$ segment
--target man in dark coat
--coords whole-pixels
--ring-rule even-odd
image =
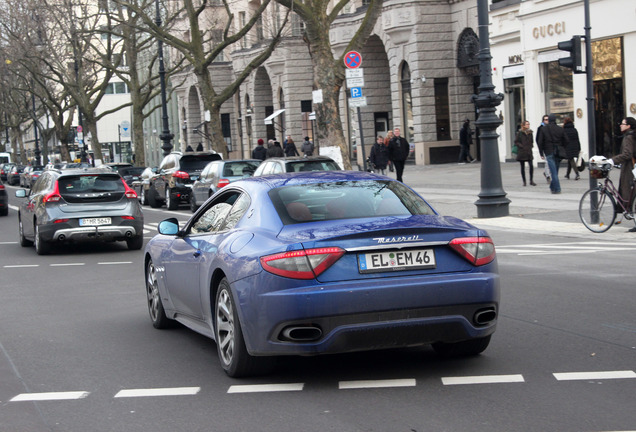
[[[632,117],[627,117],[620,122],[620,129],[623,134],[620,154],[613,156],[611,159],[614,164],[621,164],[620,178],[619,183],[619,192],[622,199],[628,201],[626,208],[631,210],[632,184],[634,177],[632,173],[634,166],[633,159],[636,154],[636,120]],[[631,232],[636,232],[636,227],[629,230]],[[621,207],[616,206],[618,210]]]
[[[283,150],[280,144],[280,142],[276,141],[274,141],[273,146],[268,149],[267,150],[267,157],[268,159],[274,157],[284,157],[285,155]]]
[[[395,168],[397,180],[401,182],[403,181],[402,177],[405,164],[410,152],[410,146],[407,140],[400,135],[400,128],[396,127],[394,130],[394,136],[389,143],[389,158],[392,162]]]
[[[257,147],[253,149],[252,153],[252,157],[253,159],[257,159],[262,161],[266,159],[267,155],[267,149],[265,149],[263,139],[258,139],[257,143]]]
[[[468,162],[472,163],[476,161],[476,159],[472,158],[470,154],[470,147],[472,143],[472,138],[473,132],[470,127],[470,119],[465,119],[465,120],[459,134],[460,148],[460,153],[458,163],[461,164],[465,164],[468,160]]]
[[[559,147],[562,147],[564,152],[568,144],[568,139],[562,128],[556,124],[556,115],[551,113],[548,117],[548,124],[543,126],[540,133],[538,132],[539,137],[538,142],[538,148],[542,159],[545,159],[549,167],[551,175],[550,189],[553,194],[561,194],[561,188],[558,176],[558,168],[562,158],[558,156]]]

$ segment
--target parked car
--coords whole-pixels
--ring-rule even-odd
[[[476,355],[486,349],[495,330],[499,309],[499,279],[494,245],[487,232],[456,218],[437,214],[421,196],[400,182],[368,172],[329,171],[253,177],[238,181],[219,190],[181,227],[175,217],[158,223],[158,234],[147,243],[144,256],[147,303],[153,327],[166,329],[173,319],[216,341],[220,363],[227,374],[234,377],[267,371],[273,356],[336,353],[431,344],[440,355]]]
[[[8,196],[3,182],[0,178],[0,216],[7,216],[8,214],[9,207],[8,206]]]
[[[30,165],[25,167],[23,171],[20,175],[20,187],[30,188],[45,168],[44,166],[32,166]]]
[[[104,241],[126,241],[128,248],[133,250],[143,248],[143,215],[136,193],[128,187],[119,174],[103,168],[86,168],[74,170],[45,170],[30,190],[20,189],[15,192],[17,198],[24,198],[20,203],[18,212],[20,245],[25,247],[35,243],[36,252],[41,255],[49,253],[56,245],[69,242]]]
[[[107,163],[103,164],[103,166],[108,167],[114,171],[120,173],[121,175],[121,171],[127,168],[133,167],[135,166],[131,163],[121,162],[116,162],[112,163]]]
[[[148,205],[148,201],[147,199],[149,186],[150,184],[150,179],[155,176],[157,171],[158,171],[158,167],[146,167],[136,180],[133,180],[131,187],[137,194],[142,205]]]
[[[11,169],[7,176],[7,183],[10,185],[19,185],[20,183],[20,177],[25,168],[23,165],[19,165],[15,164]]]
[[[123,167],[118,169],[119,173],[127,184],[132,187],[132,183],[137,180],[139,180],[141,173],[148,167],[140,166],[133,166],[129,167]]]
[[[164,203],[169,210],[176,210],[181,202],[189,203],[192,185],[209,162],[223,159],[220,154],[213,152],[174,152],[164,157],[160,164],[158,174],[150,179],[150,185],[148,191],[148,201],[151,207],[155,208],[159,207]]]
[[[237,180],[247,177],[252,176],[261,162],[260,160],[253,160],[242,160],[214,161],[209,163],[204,169],[197,180],[193,183],[190,201],[191,211],[194,213],[200,206],[204,202],[221,188]]]
[[[5,163],[1,165],[0,166],[0,180],[7,182],[7,177],[12,167],[16,164],[10,163]]]
[[[295,157],[273,158],[267,159],[260,164],[254,175],[255,177],[265,175],[292,172],[317,171],[330,171],[342,169],[335,161],[328,157],[322,156],[313,156],[311,157]]]

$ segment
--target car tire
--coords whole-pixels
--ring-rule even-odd
[[[19,236],[20,246],[25,247],[29,247],[33,245],[33,242],[25,238],[24,233],[23,225],[21,220],[20,215],[18,215],[19,227]]]
[[[169,187],[165,187],[165,200],[166,208],[169,210],[177,210],[179,202],[178,199],[174,199],[173,200],[171,191]]]
[[[40,231],[39,225],[36,222],[35,227],[35,247],[37,255],[48,255],[51,250],[51,244],[43,240]]]
[[[161,203],[158,199],[158,194],[154,186],[150,186],[149,190],[148,191],[148,197],[147,197],[149,205],[153,208],[157,208],[161,207]]]
[[[140,201],[142,205],[148,205],[148,202],[146,193],[144,188],[142,186],[140,193]]]
[[[438,342],[431,345],[437,354],[448,358],[474,356],[480,354],[488,347],[491,339],[491,335],[488,336],[460,342],[450,343]]]
[[[196,200],[193,193],[191,196],[190,201],[190,208],[192,213],[195,213],[198,209],[200,207],[196,204]]]
[[[0,216],[7,216],[9,212],[8,203],[7,206],[4,208],[0,210]]]
[[[173,322],[166,316],[158,288],[157,276],[155,267],[151,259],[149,260],[146,266],[146,271],[145,275],[146,279],[147,304],[150,317],[153,327],[157,329],[165,329],[171,327]]]
[[[214,323],[215,337],[219,359],[222,367],[228,376],[236,378],[265,373],[273,367],[274,357],[254,357],[249,354],[246,347],[237,310],[232,295],[230,285],[226,278],[223,278],[218,287],[214,305]]]
[[[140,250],[143,246],[143,235],[139,235],[126,240],[127,246],[129,250]]]

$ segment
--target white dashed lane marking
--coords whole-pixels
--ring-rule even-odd
[[[86,398],[89,394],[89,392],[83,391],[71,391],[67,392],[56,392],[34,393],[26,393],[20,394],[9,400],[12,402],[23,401],[44,401],[67,400],[74,400]]]
[[[339,382],[339,389],[343,390],[352,389],[388,388],[407,387],[412,387],[416,386],[416,379],[395,379],[393,380],[370,380],[348,381],[343,381]]]
[[[559,373],[554,373],[553,375],[556,379],[560,381],[575,380],[592,380],[615,379],[625,379],[636,378],[636,373],[633,371],[628,370],[624,371],[617,371],[595,372],[581,372]]]
[[[455,377],[443,377],[441,382],[445,385],[457,385],[480,384],[510,383],[515,383],[526,382],[521,374],[516,375],[497,375],[477,376]]]
[[[227,392],[228,394],[251,393],[279,392],[302,391],[304,387],[304,383],[291,383],[287,384],[271,384],[249,385],[234,385],[229,388]]]
[[[146,397],[172,396],[195,395],[200,392],[200,387],[179,387],[177,388],[167,388],[145,389],[132,389],[122,390],[115,395],[114,398],[123,398]]]

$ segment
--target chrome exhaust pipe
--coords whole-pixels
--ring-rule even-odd
[[[492,322],[496,319],[497,315],[496,311],[494,307],[482,309],[476,312],[473,319],[474,323],[478,325],[486,325]]]
[[[63,234],[61,234],[60,236],[59,234],[58,241],[60,241],[60,242],[65,240],[66,238],[67,237]]]
[[[133,235],[131,231],[127,231],[125,235],[127,238],[131,238]]]
[[[284,340],[296,342],[307,342],[319,340],[322,335],[322,331],[319,327],[311,325],[305,326],[290,326],[285,328],[281,333],[282,339]]]

